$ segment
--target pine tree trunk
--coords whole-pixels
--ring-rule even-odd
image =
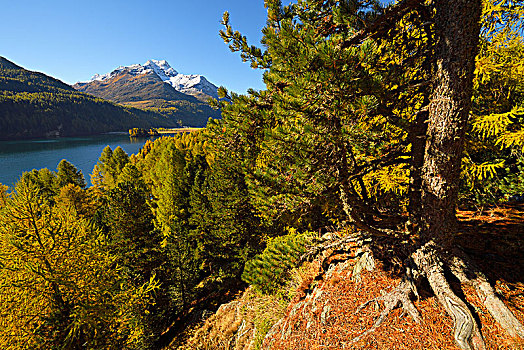
[[[422,243],[433,240],[440,245],[451,245],[456,219],[455,215],[458,193],[458,187],[466,126],[471,105],[472,85],[480,28],[481,0],[435,0],[436,15],[435,20],[438,42],[436,46],[436,63],[433,84],[433,91],[430,100],[426,146],[422,171],[422,208],[421,213],[423,225],[421,232]]]
[[[456,209],[462,157],[467,123],[471,106],[472,84],[480,30],[481,0],[435,0],[431,3],[436,11],[434,19],[437,42],[435,46],[433,81],[427,116],[427,130],[424,134],[425,110],[420,111],[410,133],[410,141],[412,145],[410,204],[409,210],[413,221],[412,231],[420,233],[419,247],[406,262],[406,273],[401,283],[392,291],[372,300],[384,302],[384,308],[372,327],[353,340],[357,341],[379,327],[393,308],[401,307],[416,320],[421,319],[411,301],[411,294],[417,294],[417,285],[422,278],[426,278],[438,301],[454,321],[454,341],[462,350],[482,350],[486,348],[480,328],[466,303],[457,295],[448,281],[446,274],[449,270],[463,283],[472,284],[495,320],[507,330],[510,335],[523,337],[524,327],[501,300],[497,298],[496,293],[479,269],[475,268],[466,255],[461,253],[459,249],[452,249],[456,220]],[[399,6],[408,3],[400,1]],[[370,303],[363,304],[359,310]]]
[[[410,174],[409,201],[408,211],[410,216],[408,229],[411,234],[419,234],[421,227],[421,207],[422,209],[421,200],[422,168],[424,160],[425,148],[426,142],[427,122],[428,112],[424,110],[417,113],[416,117],[409,134],[411,145]]]

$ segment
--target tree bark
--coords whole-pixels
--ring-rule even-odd
[[[471,105],[472,83],[480,29],[481,0],[435,0],[435,27],[438,40],[435,53],[436,63],[433,84],[433,90],[430,99],[427,136],[422,173],[422,223],[421,238],[423,244],[432,240],[442,246],[449,246],[452,242],[456,219],[455,213],[458,195],[458,187],[466,126]]]
[[[469,266],[467,257],[461,257],[451,250],[456,226],[456,209],[462,157],[467,123],[471,105],[473,77],[480,31],[481,0],[433,0],[435,35],[436,39],[432,85],[428,109],[419,111],[409,135],[412,146],[410,200],[411,231],[420,234],[419,247],[408,259],[406,278],[391,292],[372,300],[384,301],[384,309],[371,328],[355,339],[359,339],[373,331],[380,325],[394,308],[401,307],[415,319],[419,319],[418,312],[411,303],[411,295],[416,293],[417,283],[425,276],[439,303],[454,320],[454,341],[462,350],[484,350],[485,345],[480,329],[468,306],[453,290],[445,274],[447,266],[461,282],[473,284],[486,307],[496,320],[513,336],[524,336],[524,327],[497,296],[487,280],[480,271]],[[427,118],[427,131],[423,130]],[[360,310],[370,303],[362,304]]]
[[[411,234],[419,234],[421,227],[421,200],[422,168],[424,160],[425,148],[426,142],[427,122],[428,112],[424,110],[417,113],[409,134],[411,146],[410,173],[409,202],[408,212],[410,217],[409,222],[408,229]]]

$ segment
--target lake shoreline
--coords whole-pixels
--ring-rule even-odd
[[[11,187],[19,179],[23,172],[44,168],[54,171],[61,160],[65,159],[81,170],[87,182],[90,183],[90,175],[101,154],[102,150],[108,145],[113,149],[119,146],[128,154],[136,154],[143,146],[147,140],[153,140],[159,137],[137,138],[132,138],[126,133],[114,133],[86,136],[51,138],[43,138],[27,140],[0,140],[0,183]]]
[[[0,142],[7,141],[27,141],[46,140],[50,140],[66,138],[87,137],[92,137],[104,135],[129,135],[129,131],[112,131],[108,132],[91,134],[93,133],[76,133],[69,135],[65,135],[55,134],[43,137],[26,137],[22,136],[16,137],[0,137]],[[203,129],[202,127],[182,127],[180,128],[151,128],[154,129],[166,129],[164,130],[157,131],[161,134],[174,134],[184,132],[191,132]]]

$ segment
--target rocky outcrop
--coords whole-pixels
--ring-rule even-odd
[[[279,298],[261,295],[255,292],[252,288],[248,288],[240,297],[220,307],[217,312],[207,319],[202,326],[198,328],[183,347],[179,347],[178,350],[249,350],[260,349],[261,344],[268,329],[283,315],[284,307]]]
[[[421,286],[419,296],[412,302],[421,315],[420,323],[402,313],[402,309],[397,309],[388,314],[383,323],[374,331],[366,333],[372,327],[384,308],[383,297],[395,289],[401,281],[401,269],[396,268],[398,262],[387,259],[388,252],[381,253],[379,246],[367,246],[348,236],[342,237],[332,234],[323,237],[310,251],[310,255],[304,257],[306,261],[300,269],[310,271],[299,278],[293,273],[295,290],[293,299],[283,306],[283,299],[261,295],[250,289],[234,302],[222,306],[194,335],[186,349],[258,349],[273,350],[410,349],[458,349],[453,341],[453,321],[440,305],[428,287]],[[524,207],[497,208],[485,216],[475,216],[473,212],[458,212],[461,219],[460,233],[456,243],[470,254],[486,273],[498,295],[520,321],[524,322],[524,271],[520,262],[524,260],[522,241]],[[462,285],[457,279],[450,287],[459,292],[472,308],[483,326],[482,333],[488,350],[509,350],[524,349],[522,341],[511,337],[493,318],[476,292],[474,286]]]
[[[421,315],[420,323],[408,316],[400,309],[393,310],[379,327],[370,332],[384,307],[383,296],[393,291],[401,282],[401,276],[393,270],[394,263],[388,261],[371,259],[371,250],[357,245],[351,247],[352,242],[346,238],[339,238],[329,242],[325,242],[316,247],[318,273],[308,286],[302,286],[294,300],[287,307],[285,314],[268,332],[261,347],[266,350],[327,349],[332,350],[351,349],[456,349],[453,339],[453,321],[439,304],[434,295],[429,292],[429,288],[422,287],[420,295],[412,302]],[[460,292],[475,311],[484,326],[482,332],[485,337],[486,349],[524,349],[524,343],[520,340],[512,338],[491,316],[473,288],[463,285],[457,281],[452,287]],[[503,271],[498,267],[492,277],[503,300],[521,322],[524,318],[524,285],[520,276],[511,282],[500,278]],[[480,242],[464,235],[465,243]],[[506,241],[506,234],[500,234],[500,241]],[[517,298],[509,293],[510,289],[516,292]],[[378,255],[374,246],[373,255]],[[483,234],[477,230],[474,235]],[[515,272],[514,267],[507,267]]]

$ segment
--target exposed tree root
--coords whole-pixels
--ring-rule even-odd
[[[454,339],[456,343],[461,349],[470,350],[478,350],[485,349],[485,344],[478,326],[473,316],[465,303],[452,290],[444,274],[443,264],[438,254],[435,244],[432,241],[418,250],[413,254],[413,259],[416,265],[426,277],[437,299],[454,321]]]
[[[384,308],[374,323],[373,326],[352,340],[351,343],[357,342],[367,335],[375,331],[385,320],[392,310],[400,306],[408,314],[418,323],[419,323],[421,319],[420,314],[411,300],[412,293],[416,293],[416,288],[411,277],[408,272],[399,285],[394,290],[387,294],[368,301],[359,307],[356,313],[358,313],[369,304],[373,302],[377,303],[380,301],[384,302]]]
[[[385,307],[374,322],[373,326],[351,341],[353,343],[358,341],[378,328],[395,308],[400,307],[418,323],[422,318],[411,300],[412,294],[418,297],[417,290],[417,284],[424,277],[428,280],[429,284],[437,299],[454,321],[454,338],[456,345],[465,350],[478,350],[485,349],[485,344],[480,329],[466,303],[453,292],[444,274],[444,263],[434,242],[430,242],[413,253],[408,261],[407,271],[399,285],[393,291],[364,303],[356,312],[358,313],[370,303],[382,301]],[[454,275],[463,283],[474,285],[481,300],[497,322],[507,331],[510,336],[524,338],[524,327],[502,301],[496,295],[488,280],[463,252],[456,250],[452,256],[444,260]]]
[[[510,336],[524,338],[524,327],[504,303],[499,298],[485,276],[475,264],[461,251],[456,249],[449,263],[452,273],[459,279],[461,283],[472,285],[475,287],[478,296],[486,308],[497,322],[505,329]]]
[[[461,250],[455,249],[452,254],[439,250],[437,244],[431,241],[412,253],[405,263],[406,271],[399,285],[390,292],[368,301],[360,306],[356,312],[360,312],[371,303],[383,303],[383,308],[371,327],[349,342],[349,344],[357,342],[377,329],[386,319],[393,310],[399,307],[417,322],[421,322],[421,316],[412,301],[412,297],[419,298],[417,289],[422,278],[426,278],[438,301],[452,318],[454,322],[454,340],[457,346],[465,350],[480,350],[485,349],[485,345],[480,328],[467,305],[452,289],[445,275],[444,267],[449,268],[461,283],[473,285],[480,299],[497,322],[507,331],[510,336],[524,338],[524,327],[507,307],[497,296],[487,279],[477,266]],[[303,256],[302,260],[310,260],[316,257],[320,257],[320,275],[329,269],[330,265],[337,261],[351,259],[355,260],[353,275],[358,281],[358,275],[362,269],[372,270],[374,266],[374,260],[370,244],[373,245],[371,238],[361,233],[356,233],[343,237],[333,234],[325,234],[311,250]]]
[[[311,261],[319,256],[320,260],[320,269],[319,276],[323,274],[335,261],[352,259],[356,259],[358,267],[363,268],[367,268],[372,265],[374,267],[374,263],[365,258],[371,254],[369,247],[371,239],[363,236],[359,233],[354,234],[350,234],[344,237],[341,237],[334,233],[328,233],[323,236],[313,245],[309,249],[300,259],[299,263],[306,261]]]

